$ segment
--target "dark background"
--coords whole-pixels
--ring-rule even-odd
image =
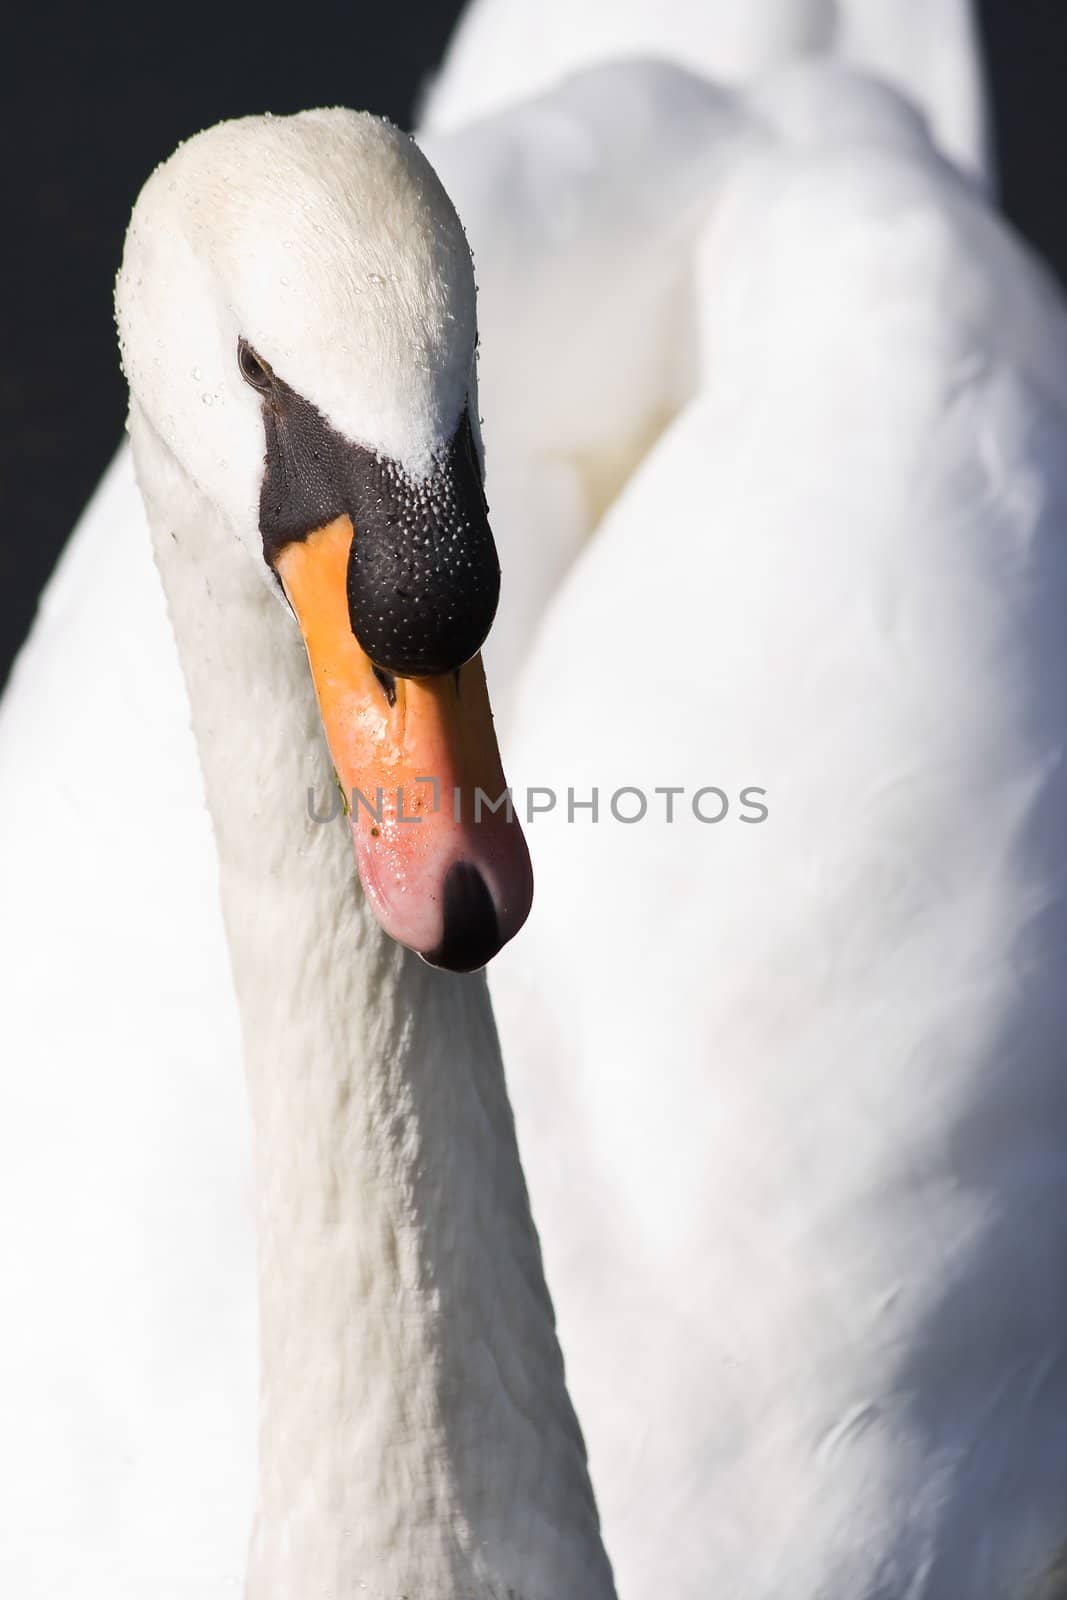
[[[297,3],[197,12],[189,4],[145,6],[133,14],[88,4],[31,7],[21,9],[17,42],[7,33],[0,124],[4,160],[0,300],[4,313],[0,368],[0,684],[31,621],[37,593],[121,433],[125,401],[111,317],[111,288],[130,208],[146,175],[182,138],[217,120],[269,108],[282,114],[316,104],[355,104],[409,124],[418,90],[440,56],[460,7],[458,0],[385,0],[334,8]],[[1060,170],[1067,143],[1067,3],[1063,0],[981,0],[980,10],[994,108],[1003,206],[1067,281],[1067,213]]]

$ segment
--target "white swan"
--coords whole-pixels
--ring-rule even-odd
[[[543,148],[550,102],[483,131],[486,183],[441,140],[433,151],[484,255],[500,152],[536,133],[558,216],[568,151],[611,152],[638,107],[611,252],[643,244],[675,262],[628,321],[640,373],[698,331],[697,360],[658,400],[644,439],[670,423],[623,495],[600,446],[582,453],[579,487],[610,483],[616,506],[556,607],[523,682],[511,776],[563,786],[763,781],[772,813],[759,829],[627,829],[625,852],[605,829],[532,827],[542,906],[497,984],[563,1334],[623,1593],[778,1595],[1039,1593],[1062,1541],[1063,1440],[1055,1417],[1063,1318],[1056,855],[1062,565],[1053,534],[1061,510],[1062,310],[1037,273],[931,154],[919,125],[892,99],[840,75],[794,75],[737,106],[681,74],[629,68],[563,91],[551,152]],[[5,710],[3,880],[19,913],[4,963],[22,979],[7,1006],[19,1069],[9,1077],[0,1181],[22,1244],[11,1243],[6,1410],[33,1420],[4,1441],[5,1578],[29,1595],[225,1594],[237,1581],[252,1484],[248,1229],[240,1211],[234,1003],[217,978],[225,958],[183,704],[125,461],[119,462],[64,564]],[[239,866],[250,840],[226,825],[231,925],[282,974],[272,1004],[294,1014],[274,918],[234,911],[258,880]],[[254,659],[293,707],[304,663],[275,599],[243,594],[280,650]],[[454,1502],[419,1526],[433,1584],[476,1561]],[[396,1486],[353,1474],[365,1559],[381,1559]],[[494,1547],[505,1560],[600,1561],[584,1509],[573,1537]],[[547,1354],[548,1421],[586,1507],[568,1409]],[[200,698],[198,727],[224,801],[235,798],[223,732]],[[29,840],[49,837],[65,860],[64,896],[45,901]],[[459,1470],[455,1482],[497,1530],[521,1509]],[[186,420],[199,436],[219,397],[193,358]],[[333,962],[307,991],[337,983],[313,1030],[367,980]],[[277,1120],[269,1147],[296,1172],[315,1144]],[[257,694],[240,650],[232,675],[189,657],[200,682]],[[670,314],[684,248],[696,262],[695,319]],[[308,831],[312,854],[350,872],[341,830]],[[687,207],[652,214],[668,151]],[[389,1189],[370,1194],[380,1226],[406,1238]],[[332,1299],[307,1302],[300,1338],[323,1336]],[[371,1405],[398,1397],[396,1369],[383,1354]],[[330,940],[343,938],[358,910],[324,906]],[[497,1224],[530,1250],[521,1200]],[[653,133],[642,187],[631,157]],[[407,1371],[425,1381],[429,1366],[417,1344]],[[344,1443],[332,1406],[320,1438]],[[552,1350],[539,1295],[537,1347]],[[344,1153],[377,1159],[379,1136]],[[92,1018],[83,1060],[69,1043]],[[268,1016],[251,1015],[253,1056]],[[298,1248],[299,1214],[278,1249]]]

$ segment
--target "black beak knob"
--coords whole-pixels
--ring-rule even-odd
[[[480,649],[492,625],[499,597],[500,571],[468,415],[466,411],[447,455],[429,477],[417,483],[388,461],[371,459],[352,508],[354,533],[348,565],[347,588],[350,623],[360,646],[376,665],[401,678],[444,674],[460,667]]]

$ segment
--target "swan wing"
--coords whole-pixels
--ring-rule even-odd
[[[42,1600],[237,1595],[254,1491],[256,1333],[249,1141],[237,1022],[218,900],[215,857],[185,693],[128,451],[123,447],[95,493],[50,582],[0,713],[0,882],[3,886],[4,1071],[0,1080],[0,1204],[6,1311],[0,1343],[0,1484],[7,1509],[0,1551],[0,1590]]]
[[[647,454],[555,595],[521,679],[510,765],[533,852],[539,894],[527,934],[495,965],[492,981],[522,1145],[568,1366],[621,1591],[635,1597],[924,1595],[979,1599],[1048,1592],[1067,1540],[1067,1274],[1067,992],[1065,692],[1067,688],[1067,317],[1049,278],[949,166],[909,138],[819,139],[818,95],[831,130],[847,86],[840,73],[815,68],[782,84],[780,124],[806,130],[737,164],[711,211],[693,266],[701,329],[698,388]]]

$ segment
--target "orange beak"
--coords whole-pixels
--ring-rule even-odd
[[[281,550],[273,563],[301,627],[332,760],[349,806],[356,860],[363,887],[385,931],[432,963],[459,972],[484,966],[525,922],[532,900],[532,873],[526,844],[507,793],[480,654],[443,677],[397,678],[378,671],[355,639],[349,616],[346,575],[354,530],[350,517],[342,516]]]

